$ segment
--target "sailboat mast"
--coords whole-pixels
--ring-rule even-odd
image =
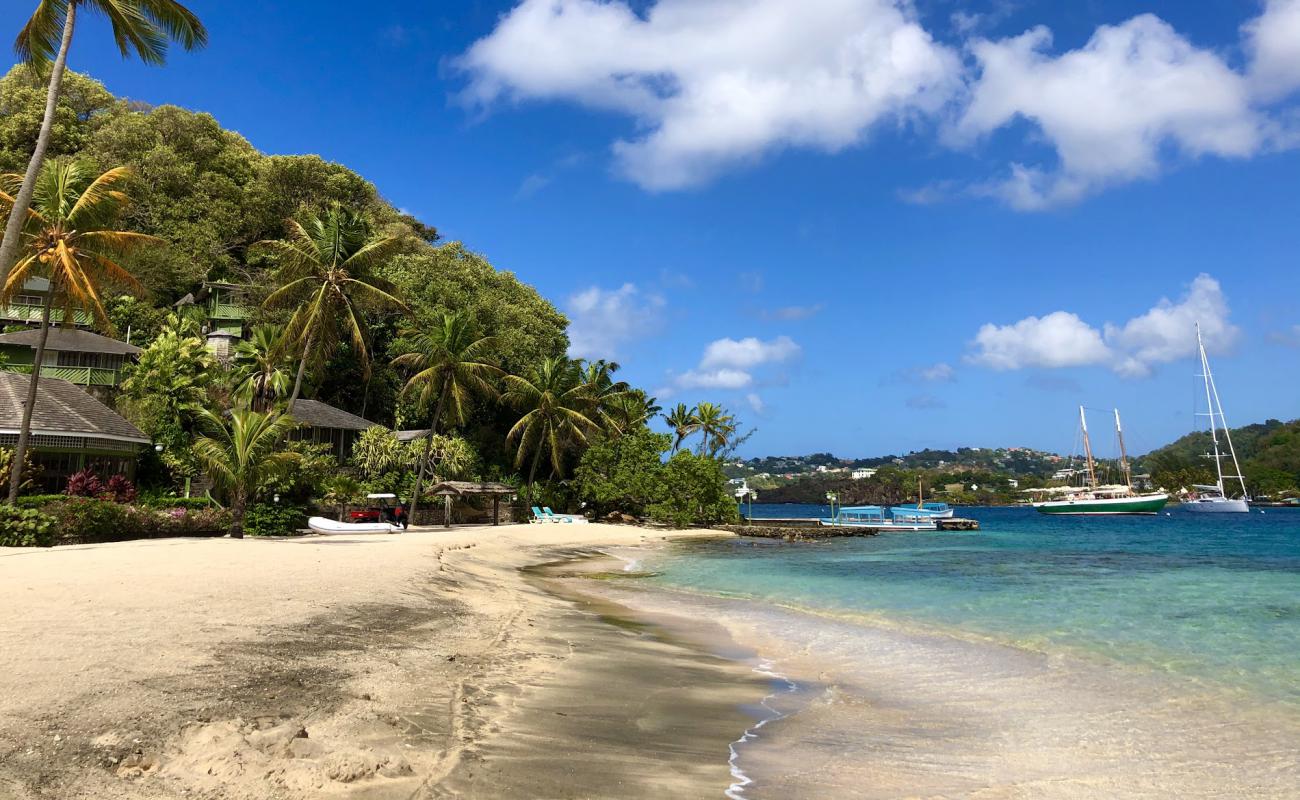
[[[1097,489],[1097,483],[1095,466],[1086,420],[1086,414],[1082,404],[1079,408],[1081,425],[1089,478],[1090,489]]]
[[[1121,458],[1120,460],[1121,468],[1125,477],[1126,485],[1131,493],[1133,488],[1132,483],[1131,471],[1127,455],[1121,424],[1120,415],[1118,409],[1114,409],[1115,422]]]
[[[1214,429],[1214,412],[1216,408],[1219,420],[1222,424],[1225,438],[1234,467],[1235,474],[1231,476],[1237,479],[1241,486],[1243,499],[1249,497],[1230,432],[1209,364],[1207,355],[1201,339],[1199,323],[1197,324],[1198,345],[1202,361],[1207,393],[1207,403],[1212,396],[1213,402],[1211,409],[1211,422],[1212,434]],[[1217,443],[1217,436],[1214,435],[1216,463],[1220,493],[1227,495]]]
[[[1224,495],[1224,485],[1222,467],[1222,456],[1219,449],[1217,431],[1217,425],[1215,419],[1215,408],[1211,385],[1211,372],[1206,351],[1203,342],[1198,321],[1196,327],[1199,354],[1202,367],[1202,373],[1207,401],[1207,410],[1209,418],[1213,449],[1213,457],[1216,469],[1217,481],[1217,488],[1220,495]]]

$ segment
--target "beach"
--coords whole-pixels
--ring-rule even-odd
[[[253,540],[173,539],[37,550],[0,549],[0,603],[7,612],[0,639],[0,798],[330,797],[403,798],[458,796],[718,796],[731,782],[726,745],[752,722],[742,709],[766,690],[744,665],[617,619],[617,608],[592,609],[544,590],[518,568],[598,545],[637,546],[665,535],[640,529],[592,524],[491,527],[372,536]]]
[[[626,526],[556,524],[414,531],[398,536],[159,540],[41,550],[0,550],[0,599],[9,614],[0,637],[0,798],[580,798],[907,798],[1293,797],[1300,783],[1293,755],[1300,731],[1293,706],[1255,702],[1135,667],[1061,650],[1003,643],[972,629],[917,627],[894,617],[868,617],[737,596],[713,575],[708,592],[671,584],[679,561],[696,569],[726,566],[760,588],[773,568],[805,572],[813,562],[854,563],[858,545],[771,545],[706,531],[669,532]],[[865,547],[926,547],[922,540],[876,538]]]

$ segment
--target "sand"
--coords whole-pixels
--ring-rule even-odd
[[[661,532],[607,525],[521,525],[369,536],[261,540],[173,539],[37,550],[0,549],[0,798],[258,798],[609,797],[720,796],[731,782],[727,745],[753,721],[742,708],[762,698],[767,686],[743,663],[699,644],[727,638],[696,620],[697,636],[681,638],[610,605],[562,590],[519,568],[598,546],[638,545],[664,538]]]

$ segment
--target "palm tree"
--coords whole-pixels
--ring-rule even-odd
[[[725,447],[736,431],[735,418],[726,412],[724,408],[718,404],[706,402],[699,404],[695,412],[696,430],[702,434],[699,453],[712,456]]]
[[[101,300],[101,290],[111,283],[139,289],[136,279],[113,260],[144,245],[161,243],[157,238],[113,228],[130,199],[116,187],[132,176],[128,168],[116,168],[94,178],[92,172],[76,162],[52,159],[41,168],[21,232],[20,258],[0,291],[0,304],[5,304],[22,291],[25,282],[32,276],[43,276],[50,282],[42,310],[39,336],[20,430],[9,487],[8,502],[16,502],[44,357],[53,304],[58,303],[66,321],[78,310],[88,311],[105,331],[113,330]],[[20,175],[8,174],[0,176],[0,207],[12,207],[15,202],[12,193],[24,179]]]
[[[405,305],[390,293],[387,283],[371,275],[371,269],[406,245],[406,237],[375,237],[365,220],[358,214],[336,204],[323,215],[309,215],[303,223],[287,219],[288,235],[284,240],[260,242],[279,256],[285,282],[267,297],[264,306],[270,308],[294,303],[298,305],[286,327],[285,342],[300,354],[297,374],[288,400],[287,413],[292,413],[294,404],[300,394],[308,361],[327,359],[342,338],[348,338],[368,373],[369,363],[368,339],[361,312],[366,305],[390,305],[409,312]]]
[[[14,43],[20,61],[41,69],[49,66],[52,57],[45,110],[36,144],[9,215],[0,247],[0,285],[6,283],[10,266],[18,255],[24,223],[49,144],[79,9],[98,11],[108,19],[116,42],[123,56],[138,55],[146,64],[164,64],[170,41],[179,42],[187,51],[204,46],[207,40],[206,30],[196,16],[177,0],[39,0],[37,7]]]
[[[563,475],[566,452],[586,442],[587,435],[600,427],[589,415],[592,404],[592,388],[585,380],[580,364],[562,355],[544,360],[527,376],[506,375],[505,380],[507,389],[502,399],[524,414],[507,434],[507,442],[517,443],[516,468],[521,467],[529,453],[533,455],[528,476],[529,498],[531,502],[538,467],[543,453],[547,453],[553,474]]]
[[[284,326],[274,325],[261,325],[253,328],[249,339],[241,341],[235,347],[232,357],[232,380],[234,398],[254,410],[267,411],[275,400],[287,396],[290,390],[291,380],[281,357]]]
[[[645,425],[650,420],[659,415],[662,409],[656,402],[656,398],[648,396],[643,389],[630,389],[606,400],[602,413],[611,434],[617,436]]]
[[[692,434],[699,430],[699,421],[697,415],[697,408],[689,408],[683,403],[679,403],[668,414],[664,415],[665,422],[675,431],[675,439],[672,450],[676,452],[681,446],[684,440]]]
[[[410,368],[414,373],[403,388],[403,393],[416,393],[419,405],[423,408],[433,407],[429,430],[425,436],[425,447],[417,475],[407,519],[413,522],[423,481],[430,459],[434,438],[443,422],[463,424],[470,399],[475,396],[495,398],[497,391],[490,381],[501,375],[502,371],[487,361],[495,342],[494,337],[479,337],[472,320],[462,312],[438,316],[428,331],[408,332],[409,350],[393,359],[393,365]]]
[[[263,485],[287,473],[300,459],[300,454],[281,449],[287,435],[298,426],[288,414],[232,410],[226,420],[205,409],[199,413],[210,435],[198,438],[193,445],[194,452],[218,489],[224,491],[232,512],[231,538],[242,539],[245,513],[249,503]]]

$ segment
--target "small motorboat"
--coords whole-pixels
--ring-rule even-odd
[[[369,534],[384,534],[399,533],[403,530],[399,525],[383,522],[348,523],[321,517],[311,517],[308,521],[308,526],[314,533],[326,535]]]

